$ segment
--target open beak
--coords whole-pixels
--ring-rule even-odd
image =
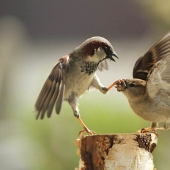
[[[112,57],[114,57],[118,58],[118,56],[113,50],[112,54],[107,56],[107,58],[112,59],[110,60],[114,61],[116,60]]]

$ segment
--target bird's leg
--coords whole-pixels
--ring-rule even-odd
[[[80,134],[85,131],[86,132],[90,135],[92,135],[96,133],[92,131],[85,125],[85,124],[80,117],[80,115],[75,109],[74,114],[74,115],[78,120],[83,127],[84,129],[78,133]]]
[[[92,82],[91,86],[94,87],[99,90],[104,94],[106,94],[112,87],[116,85],[116,86],[121,85],[122,86],[123,84],[123,87],[126,87],[125,80],[124,79],[120,80],[122,79],[116,81],[108,87],[104,87],[101,83],[98,77],[96,76],[98,75],[95,75]]]
[[[108,87],[102,87],[101,90],[99,89],[102,93],[106,94],[109,90],[115,86],[116,86],[117,90],[119,91],[123,91],[126,86],[125,79],[121,79],[116,81]]]
[[[95,134],[93,131],[89,130],[80,117],[78,106],[77,98],[75,93],[73,91],[68,100],[68,102],[72,108],[73,110],[74,115],[78,120],[83,127],[85,129],[81,131],[80,132],[79,134],[84,131],[85,131],[90,135],[91,135]]]
[[[170,122],[166,122],[164,125],[164,127],[157,127],[156,130],[166,130],[170,129]]]
[[[121,89],[123,84],[123,87],[126,87],[125,79],[120,79],[116,81],[108,87],[106,88],[107,90],[108,91],[116,85],[117,86],[121,86]]]
[[[164,125],[164,130],[166,130],[170,129],[170,122],[167,121]]]

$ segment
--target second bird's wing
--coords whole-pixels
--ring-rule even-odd
[[[148,77],[147,86],[146,84],[148,94],[153,100],[159,92],[163,95],[170,95],[170,54],[169,54],[161,60],[156,63],[153,67],[148,76]]]
[[[133,78],[139,78],[137,79],[147,80],[148,73],[149,73],[155,63],[160,60],[169,53],[170,53],[170,32],[169,32],[162,38],[153,45],[144,56],[140,57],[136,62],[133,69]]]

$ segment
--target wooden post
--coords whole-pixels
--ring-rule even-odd
[[[82,137],[79,139],[77,139],[75,143],[78,148],[78,155],[80,156],[79,167],[75,169],[78,170],[155,170],[153,162],[152,152],[156,146],[157,144],[157,135],[154,133],[138,133],[134,134],[119,134],[99,135],[95,135]]]

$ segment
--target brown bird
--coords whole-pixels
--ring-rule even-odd
[[[111,87],[105,87],[101,84],[99,79],[95,73],[98,67],[101,71],[103,68],[107,69],[106,59],[111,59],[109,60],[115,61],[113,57],[117,57],[111,44],[109,41],[102,37],[96,36],[97,37],[92,37],[83,42],[81,45],[76,48],[69,54],[60,58],[53,68],[44,85],[39,95],[35,105],[36,111],[38,112],[36,118],[44,119],[45,113],[49,118],[52,113],[55,104],[55,109],[57,114],[61,113],[60,112],[63,100],[68,101],[68,102],[72,108],[75,117],[79,120],[83,127],[85,131],[89,134],[93,134],[93,132],[87,128],[87,127],[83,122],[80,117],[77,99],[86,91],[91,87],[93,87],[97,89],[105,95]]]
[[[135,64],[133,70],[133,79],[127,79],[117,80],[112,86],[116,85],[117,90],[123,92],[127,98],[130,105],[132,109],[136,114],[144,119],[152,122],[151,128],[145,128],[143,132],[161,129],[166,129],[170,128],[170,32],[166,35],[150,48],[148,52],[143,56],[138,59]],[[164,123],[164,127],[158,127],[158,123],[162,122]]]

